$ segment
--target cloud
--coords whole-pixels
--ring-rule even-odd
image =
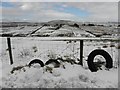
[[[25,4],[20,7],[22,10],[30,10],[28,9],[32,8],[32,6],[28,4]]]
[[[41,0],[3,0],[1,1],[10,2],[68,2],[68,0],[43,0],[45,1]],[[69,0],[69,2],[119,2],[119,0],[105,0],[107,1],[103,0]]]
[[[38,21],[47,21],[55,19],[66,19],[78,21],[96,21],[100,22],[109,21],[117,21],[118,19],[118,3],[116,2],[66,2],[62,3],[58,2],[41,2],[37,3],[33,2],[10,2],[16,6],[16,7],[7,8],[3,7],[2,10],[3,14],[3,18],[8,18],[14,21],[14,20],[18,20]],[[84,17],[81,17],[76,14],[77,13],[75,12],[80,13],[80,9],[81,10],[88,13],[90,14]],[[65,12],[66,7],[68,9],[70,9],[69,12]],[[78,10],[78,12],[76,10],[76,12],[71,11],[75,9]],[[56,10],[55,6],[59,6],[58,7]],[[62,10],[57,10],[60,9]],[[71,8],[75,8],[73,9]]]
[[[75,3],[71,2],[73,3],[65,3],[67,4],[71,6],[72,6],[76,7],[85,11],[88,11],[90,14],[91,15],[86,18],[88,21],[117,21],[118,19],[118,3],[116,2],[87,2],[89,3],[83,2],[79,3]]]
[[[69,18],[75,16],[73,15],[68,13],[53,11],[55,10],[48,10],[44,12],[43,12],[45,16],[47,16],[57,18]]]
[[[52,10],[41,10],[40,12],[32,15],[31,20],[31,21],[34,20],[41,21],[45,22],[43,21],[57,20],[61,19],[68,20],[73,20],[71,19],[75,17],[75,16],[71,14],[62,12],[60,12]]]

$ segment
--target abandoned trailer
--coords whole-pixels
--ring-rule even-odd
[[[75,38],[77,37],[73,38],[58,38],[60,37],[54,38],[49,38],[45,37],[47,38],[39,38],[40,41],[62,41],[67,42],[65,41],[73,42],[71,41],[76,42],[80,42],[80,49],[79,47],[80,57],[76,59],[79,61],[77,63],[75,59],[68,58],[64,59],[62,57],[58,57],[56,58],[50,59],[44,63],[43,60],[39,59],[35,59],[31,60],[28,64],[25,65],[30,67],[34,64],[38,63],[41,67],[44,67],[46,65],[50,65],[48,64],[54,63],[54,68],[59,68],[61,63],[59,62],[70,62],[72,64],[77,64],[83,66],[83,56],[84,48],[83,50],[84,44],[84,40],[85,42],[90,41],[97,41],[95,40],[102,41],[113,41],[111,42],[115,41],[119,41],[118,40],[117,38],[111,38],[113,39],[109,38]],[[94,50],[88,55],[88,59],[86,60],[89,68],[91,72],[95,72],[99,70],[100,68],[101,70],[101,66],[104,65],[108,70],[113,67],[113,60],[110,54],[106,51],[102,49],[96,49]],[[11,41],[12,38],[8,37],[7,40],[9,54],[10,60],[10,64],[12,65],[14,63],[11,45],[12,42]],[[105,61],[99,61],[101,60],[95,61],[94,58],[98,55],[100,55],[104,57],[105,59]]]

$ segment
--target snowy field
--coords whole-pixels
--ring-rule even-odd
[[[84,51],[83,58],[83,67],[79,65],[75,64],[71,65],[70,63],[66,62],[62,62],[60,67],[59,68],[55,68],[52,66],[50,66],[49,70],[46,70],[47,66],[41,67],[39,65],[35,65],[31,67],[24,67],[25,65],[29,63],[32,60],[37,58],[41,60],[45,63],[48,59],[53,58],[61,57],[64,58],[68,57],[75,60],[80,57],[80,46],[79,42],[58,41],[40,41],[39,38],[13,38],[11,39],[12,43],[12,49],[14,64],[10,66],[8,50],[6,38],[0,38],[1,43],[0,44],[1,48],[0,53],[0,72],[3,74],[0,74],[0,82],[0,87],[7,88],[117,88],[118,86],[118,59],[119,61],[118,52],[118,46],[116,42],[100,41],[85,41],[84,44],[83,53]],[[98,48],[104,49],[106,51],[110,54],[113,59],[113,68],[109,70],[105,70],[105,69],[97,71],[98,72],[92,72],[88,69],[87,62],[88,55],[95,49],[99,49]],[[11,73],[14,67],[18,67],[16,66],[24,66],[21,69],[13,71],[15,73]],[[101,55],[96,58],[104,59]],[[64,69],[63,67],[64,64]]]
[[[90,24],[86,22],[86,23],[81,22],[77,22],[64,20],[52,20],[52,21],[40,23],[30,22],[29,23],[25,22],[15,22],[17,23],[11,22],[6,22],[0,23],[2,27],[0,27],[0,36],[7,37],[7,36],[16,37],[30,37],[28,36],[37,37],[118,37],[118,30],[120,28],[116,26],[118,25],[111,23],[110,25],[107,23],[103,24],[105,23],[99,24],[101,23],[95,23],[95,22]]]

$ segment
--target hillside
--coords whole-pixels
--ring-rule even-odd
[[[118,36],[118,30],[116,25],[112,23],[112,24],[107,23],[105,24],[106,23],[101,24],[95,23],[87,23],[71,21],[63,20],[53,20],[53,21],[37,23],[29,22],[16,22],[18,23],[12,22],[5,22],[1,23],[2,25],[0,26],[2,26],[0,30],[0,36],[10,36],[15,37],[13,36],[18,37],[16,36],[21,37],[34,36],[41,37],[74,37],[72,36],[77,37],[112,37],[110,36],[114,37]]]

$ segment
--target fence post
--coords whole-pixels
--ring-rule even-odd
[[[83,65],[83,40],[80,40],[80,61],[79,63],[82,67]]]
[[[13,62],[12,52],[11,45],[11,41],[10,37],[7,37],[8,50],[9,51],[10,63],[12,66]]]

